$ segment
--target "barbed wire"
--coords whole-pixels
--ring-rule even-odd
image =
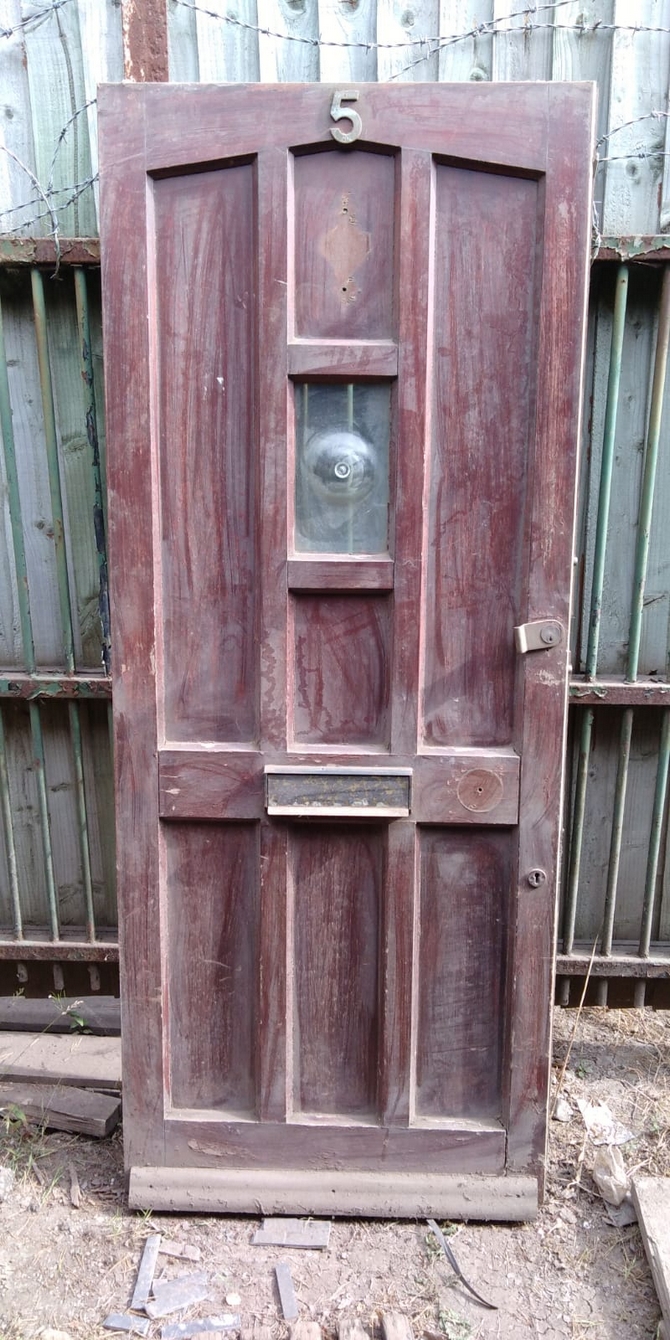
[[[73,0],[52,0],[52,3],[28,15],[9,28],[0,27],[0,37],[9,38],[17,33],[22,32],[32,26],[38,26],[47,19],[56,11],[68,4]]]
[[[232,14],[218,12],[195,0],[173,0],[176,4],[222,23],[275,40],[295,42],[315,48],[331,48],[418,53],[415,58],[393,73],[389,80],[397,80],[416,66],[430,60],[449,47],[469,40],[500,37],[528,37],[537,32],[573,32],[581,36],[616,32],[670,34],[670,28],[658,25],[605,23],[599,20],[588,22],[582,14],[576,23],[548,22],[537,16],[556,13],[575,0],[545,0],[543,4],[526,5],[457,33],[426,35],[391,41],[331,39],[325,37],[282,32],[243,20]],[[54,186],[54,179],[58,158],[70,130],[81,116],[95,106],[97,99],[91,98],[75,110],[62,127],[57,137],[45,186],[38,178],[30,166],[4,144],[0,146],[31,182],[32,192],[25,200],[0,210],[0,232],[10,235],[25,232],[34,225],[49,221],[49,234],[59,246],[60,216],[98,182],[98,172],[63,186]],[[670,156],[660,147],[632,146],[625,154],[598,153],[615,135],[650,120],[667,121],[670,114],[666,109],[652,109],[611,129],[597,139],[595,166],[626,161],[662,160]],[[52,0],[10,28],[0,28],[0,37],[7,37],[48,20],[72,0]],[[31,217],[11,225],[9,219],[33,210]]]
[[[639,24],[610,23],[598,20],[589,23],[583,18],[573,24],[535,23],[533,15],[555,11],[569,4],[573,4],[575,0],[550,0],[540,5],[527,4],[524,8],[483,21],[459,33],[427,34],[395,41],[361,40],[339,40],[293,33],[285,33],[260,24],[244,20],[233,14],[213,10],[195,0],[173,0],[180,6],[218,21],[264,37],[320,48],[356,49],[365,51],[378,50],[401,50],[428,44],[433,48],[431,55],[448,45],[481,37],[510,34],[524,36],[540,29],[556,31],[570,31],[584,35],[600,32],[626,31],[633,33],[670,33],[670,26]],[[500,26],[516,19],[524,19],[523,25],[510,29]]]

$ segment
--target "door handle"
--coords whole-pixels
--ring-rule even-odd
[[[559,645],[563,639],[564,630],[562,625],[558,620],[547,619],[529,622],[515,627],[514,632],[516,650],[522,654],[533,651],[548,651]]]

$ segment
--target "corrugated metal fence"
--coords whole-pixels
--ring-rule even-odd
[[[670,296],[664,230],[670,229],[669,0],[535,0],[206,0],[146,0],[146,9],[128,0],[0,0],[0,423],[4,451],[0,463],[0,960],[0,989],[40,989],[47,964],[51,983],[76,990],[113,980],[115,914],[104,501],[104,425],[101,375],[102,345],[97,266],[96,84],[129,76],[192,81],[291,81],[596,79],[600,92],[592,289],[578,549],[563,923],[559,957],[559,999],[573,1001],[593,957],[591,999],[664,1004],[670,949],[670,876],[668,849],[670,542],[670,451],[665,370],[670,326]]]

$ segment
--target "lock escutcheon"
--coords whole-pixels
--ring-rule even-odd
[[[534,868],[529,871],[527,875],[527,882],[531,888],[539,888],[547,881],[547,873],[542,868]]]

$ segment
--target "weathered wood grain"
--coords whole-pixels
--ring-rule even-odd
[[[339,0],[318,0],[318,14],[319,32],[322,44],[319,49],[319,79],[325,83],[339,83],[351,82],[352,88],[357,81],[377,79],[377,54],[374,44],[376,37],[375,7],[371,4],[351,5],[342,5]]]
[[[339,745],[344,753],[347,745],[388,747],[390,731],[391,658],[392,612],[388,597],[320,594],[296,596],[292,603],[295,648],[294,691],[292,718],[294,747]]]
[[[120,1003],[117,997],[105,996],[66,999],[32,999],[19,996],[0,997],[0,1030],[59,1033],[71,1033],[78,1020],[83,1019],[87,1032],[96,1035],[118,1036],[120,1032]]]
[[[116,1097],[69,1085],[29,1083],[25,1084],[0,1082],[0,1111],[18,1109],[30,1122],[39,1124],[42,1128],[63,1131],[103,1138],[112,1132],[118,1124],[121,1110],[120,1100]]]
[[[670,1326],[670,1240],[668,1224],[669,1220],[668,1211],[670,1207],[670,1190],[667,1177],[639,1177],[633,1179],[632,1194],[647,1255],[666,1326]]]
[[[350,152],[332,147],[326,172],[320,154],[296,155],[293,166],[293,194],[295,214],[295,334],[301,337],[325,339],[391,340],[394,336],[394,277],[395,159],[389,154]]]
[[[146,844],[144,835],[158,825],[158,789],[145,784],[154,767],[158,734],[155,676],[156,654],[155,608],[126,601],[127,590],[148,591],[153,579],[153,558],[147,519],[159,515],[160,498],[152,477],[149,386],[150,350],[147,320],[126,321],[126,312],[149,311],[148,259],[145,253],[137,266],[129,266],[125,235],[146,210],[146,178],[141,168],[144,118],[139,86],[130,86],[123,114],[123,146],[110,132],[114,97],[120,91],[114,85],[101,89],[98,102],[101,172],[105,185],[101,195],[101,234],[107,238],[102,269],[105,334],[116,376],[107,382],[106,419],[114,449],[109,458],[110,552],[117,556],[109,574],[114,631],[115,717],[114,735],[119,917],[124,1013],[124,1074],[129,1090],[124,1106],[126,1156],[134,1160],[156,1158],[161,1147],[165,1085],[162,1031],[162,954],[159,934],[162,872],[156,843]],[[130,488],[143,519],[139,526],[128,507],[118,505],[126,487]]]
[[[155,183],[153,205],[157,254],[173,281],[158,288],[156,312],[160,385],[162,543],[165,685],[165,731],[168,739],[252,740],[257,732],[257,644],[256,629],[257,553],[255,535],[257,495],[253,453],[249,449],[254,433],[254,314],[255,268],[248,228],[253,196],[252,168],[247,164],[209,173],[167,178]]]
[[[417,964],[419,998],[416,1045],[416,1113],[426,1117],[501,1117],[502,1108],[502,1036],[498,1022],[507,1006],[504,996],[505,959],[510,911],[509,895],[514,855],[508,834],[469,834],[465,839],[457,833],[438,828],[420,829],[420,903]]]
[[[541,0],[527,0],[524,5],[510,5],[507,0],[493,0],[493,18],[496,22],[493,40],[493,56],[492,77],[496,80],[545,80],[551,78],[552,38],[551,28],[553,13],[544,8]]]
[[[121,1050],[118,1038],[81,1035],[70,1037],[36,1034],[4,1032],[0,1035],[0,1077],[4,1080],[50,1083],[97,1089],[114,1090],[121,1087]]]
[[[403,0],[377,0],[377,34],[380,45],[377,55],[377,77],[380,82],[392,79],[416,81],[435,80],[438,76],[437,42],[422,42],[422,38],[435,38],[439,30],[439,0],[424,0],[417,6],[407,6]]]
[[[521,618],[525,501],[532,447],[535,363],[537,346],[535,274],[526,257],[534,253],[539,229],[537,185],[534,181],[442,166],[436,168],[435,309],[440,315],[432,337],[436,394],[430,474],[425,625],[422,736],[428,745],[509,743],[512,738],[516,665],[512,628]],[[501,264],[491,267],[488,257],[494,244]],[[501,563],[501,541],[509,554]],[[477,312],[476,319],[468,320],[465,312]]]
[[[663,105],[667,90],[667,70],[670,47],[670,33],[633,33],[633,24],[670,28],[670,6],[667,0],[615,0],[613,15],[615,25],[619,25],[612,39],[608,133],[615,132],[602,149],[603,156],[611,156],[604,182],[602,231],[614,235],[624,232],[647,233],[659,230],[659,206],[663,191],[664,160],[653,153],[654,149],[663,152],[665,145],[665,125],[652,118],[638,122],[638,118]]]
[[[257,24],[257,9],[255,0],[236,0],[235,9],[231,10],[228,0],[212,0],[212,3],[198,8],[195,15],[198,50],[199,79],[211,83],[221,81],[240,82],[255,81],[259,79],[258,38],[254,29]],[[233,22],[226,22],[229,15]]]
[[[51,203],[56,206],[59,226],[69,235],[93,236],[97,229],[95,199],[91,186],[79,194],[71,188],[93,177],[88,119],[82,111],[87,101],[87,96],[78,7],[66,6],[51,12],[43,22],[25,27],[24,35],[35,158],[36,175],[43,188],[52,187],[57,193]],[[46,207],[38,196],[35,213],[45,213]],[[21,199],[29,194],[23,181]],[[48,218],[46,231],[52,232],[52,222]],[[67,124],[69,130],[61,137],[61,132]]]
[[[258,922],[259,918],[258,871],[258,827],[253,824],[222,825],[182,823],[165,828],[169,957],[166,970],[169,1007],[170,1097],[174,1106],[228,1110],[249,1116],[255,1113],[256,1097],[254,1052],[257,1029]]]
[[[290,0],[265,0],[263,8],[263,26],[270,31],[258,33],[259,80],[270,83],[319,81],[319,4],[294,5]]]
[[[295,1013],[294,1076],[294,1103],[296,1111],[361,1116],[376,1110],[376,1082],[379,1027],[378,966],[385,830],[375,826],[360,828],[316,824],[294,828],[290,841],[293,923]]]

